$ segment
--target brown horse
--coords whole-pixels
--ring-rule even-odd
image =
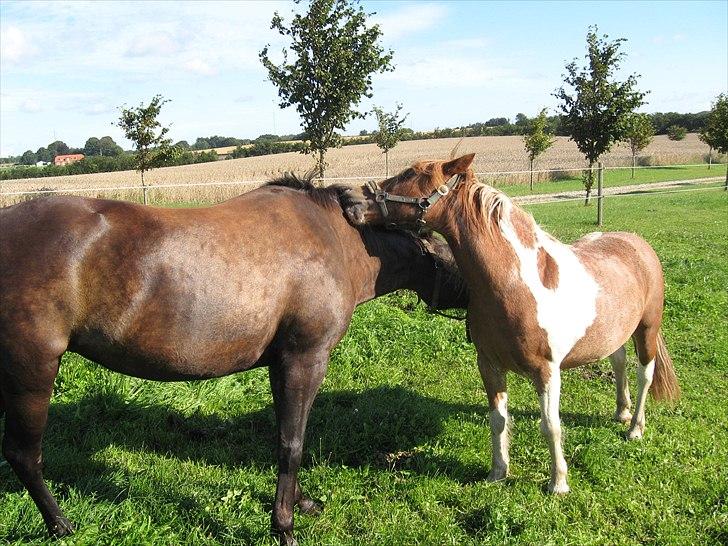
[[[49,401],[62,354],[71,350],[115,371],[140,378],[164,381],[213,378],[268,365],[278,428],[278,480],[271,526],[284,543],[293,543],[293,508],[315,513],[317,505],[302,494],[297,478],[308,414],[327,367],[330,352],[345,333],[357,304],[400,288],[412,288],[427,302],[439,308],[465,307],[468,299],[446,243],[431,239],[418,239],[406,233],[355,229],[346,221],[339,200],[342,188],[315,189],[310,182],[288,177],[219,205],[190,209],[153,208],[125,202],[71,197],[42,198],[0,210],[0,413],[5,413],[4,456],[31,495],[52,535],[61,536],[73,531],[44,482],[41,471],[41,440],[46,424]]]
[[[376,186],[352,191],[345,206],[352,223],[428,224],[447,239],[471,294],[468,312],[470,331],[478,353],[478,363],[489,401],[493,460],[489,480],[505,479],[509,467],[506,371],[514,371],[531,379],[539,395],[541,410],[541,429],[548,441],[552,460],[550,492],[568,493],[559,416],[560,370],[610,357],[615,373],[617,388],[617,421],[630,422],[629,439],[641,438],[645,425],[645,397],[649,388],[656,399],[675,399],[680,395],[676,377],[660,331],[663,308],[664,283],[661,265],[653,249],[642,238],[630,233],[592,233],[570,245],[563,244],[542,230],[533,219],[501,192],[476,180],[471,167],[474,153],[449,161],[421,162]],[[637,407],[632,417],[625,368],[625,344],[632,336],[639,358]]]

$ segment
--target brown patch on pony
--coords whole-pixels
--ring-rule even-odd
[[[525,248],[534,248],[536,245],[536,234],[533,219],[526,213],[517,207],[513,207],[511,210],[510,217],[511,223],[521,243]]]
[[[550,254],[542,247],[538,249],[537,262],[537,266],[541,282],[546,289],[555,289],[558,287],[559,279],[559,272],[558,265]]]
[[[655,400],[662,400],[670,402],[676,401],[680,396],[680,389],[674,369],[672,361],[667,349],[661,330],[657,335],[656,343],[657,347],[655,362],[655,370],[652,383],[650,387],[649,391]]]

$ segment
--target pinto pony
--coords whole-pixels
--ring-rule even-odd
[[[663,310],[664,285],[661,264],[649,244],[633,233],[591,233],[571,245],[563,244],[540,228],[531,216],[512,203],[504,193],[477,181],[471,168],[474,153],[449,161],[423,161],[371,188],[350,191],[345,209],[354,224],[428,225],[446,237],[471,294],[468,312],[470,332],[478,353],[478,365],[488,396],[492,445],[492,465],[488,480],[502,480],[507,476],[509,464],[506,371],[514,371],[532,380],[539,396],[541,411],[541,430],[548,442],[552,460],[549,492],[568,493],[567,467],[562,451],[559,409],[561,370],[609,357],[615,373],[617,396],[616,420],[630,423],[628,439],[642,438],[645,426],[645,400],[648,389],[656,399],[676,400],[679,395],[678,383],[660,329]],[[639,359],[637,405],[632,416],[625,365],[625,344],[632,336]]]
[[[37,505],[51,534],[62,537],[74,530],[43,481],[41,444],[54,382],[64,351],[74,351],[114,371],[141,378],[166,381],[219,377],[261,366],[268,366],[278,429],[278,481],[272,513],[272,529],[284,544],[293,544],[293,507],[309,513],[317,511],[317,505],[303,494],[297,478],[308,414],[327,368],[330,352],[346,331],[357,304],[400,288],[412,288],[433,307],[466,307],[468,298],[446,243],[399,232],[354,229],[346,220],[339,199],[341,188],[316,189],[309,181],[287,176],[264,187],[215,206],[191,209],[163,209],[116,201],[68,197],[41,198],[0,210],[0,414],[5,413],[4,456]]]

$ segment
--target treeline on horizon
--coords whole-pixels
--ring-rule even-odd
[[[0,163],[21,165],[0,169],[0,180],[57,176],[131,170],[135,168],[133,152],[124,150],[108,136],[100,138],[90,137],[83,148],[72,148],[60,140],[34,151],[29,150],[20,156],[0,158]],[[160,161],[158,167],[163,167],[215,161],[219,158],[214,148],[236,147],[228,156],[236,158],[302,151],[306,148],[305,133],[280,135],[264,134],[254,139],[243,139],[215,135],[197,138],[193,145],[183,139],[173,145],[174,153],[167,154]],[[526,134],[530,129],[533,119],[519,112],[513,122],[507,117],[492,118],[487,121],[454,128],[436,128],[432,131],[416,131],[405,128],[400,140],[410,140],[478,136],[509,136]],[[674,112],[649,114],[656,134],[666,134],[671,126],[683,127],[688,132],[698,132],[705,127],[709,111],[682,114]],[[341,145],[351,145],[373,143],[376,132],[363,130],[356,136],[344,138]],[[559,115],[547,117],[547,131],[558,136],[568,136]],[[84,159],[68,165],[56,166],[52,164],[54,156],[75,153],[84,154]],[[35,166],[40,161],[51,163],[45,166]]]

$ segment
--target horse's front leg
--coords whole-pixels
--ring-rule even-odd
[[[269,371],[278,428],[278,477],[275,501],[272,514],[272,529],[284,545],[295,545],[296,541],[293,535],[293,510],[297,503],[305,513],[315,513],[318,507],[314,502],[303,496],[298,482],[297,475],[301,460],[304,437],[309,412],[316,394],[325,374],[329,355],[327,351],[316,350],[304,353],[284,352],[278,360],[270,366]]]
[[[492,456],[492,464],[487,479],[489,481],[497,481],[505,479],[508,475],[509,461],[509,417],[507,407],[506,377],[504,370],[479,356],[478,361],[479,370],[485,387],[489,405],[489,421],[491,432]]]
[[[541,421],[540,428],[548,443],[551,457],[551,476],[548,491],[555,494],[565,494],[569,492],[569,487],[567,481],[567,465],[563,454],[561,426],[559,411],[561,382],[559,363],[550,363],[548,370],[544,369],[536,385],[539,396],[541,411]]]

